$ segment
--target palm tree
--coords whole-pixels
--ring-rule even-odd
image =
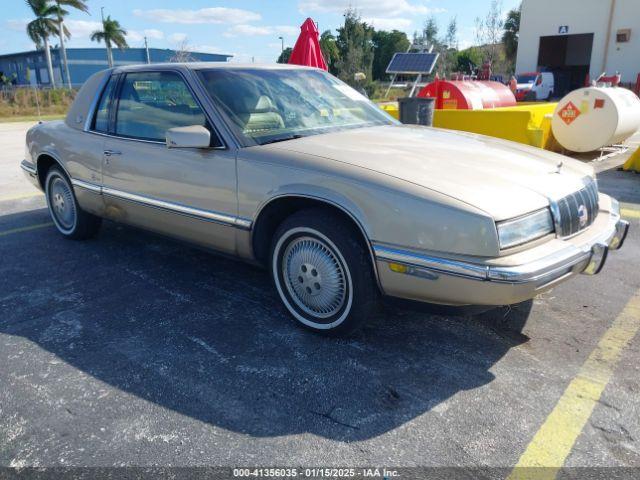
[[[103,20],[103,30],[93,32],[90,40],[98,42],[104,41],[106,46],[109,67],[113,67],[113,61],[112,44],[121,50],[129,47],[125,37],[127,33],[126,30],[122,29],[118,21],[112,19],[110,16]]]
[[[63,23],[64,17],[69,13],[61,6],[67,6],[88,13],[88,7],[84,0],[55,0],[57,15],[58,36],[60,40],[60,50],[66,78],[67,84],[70,89],[72,88],[71,79],[68,64],[65,45],[65,37],[69,38],[70,34]]]
[[[51,86],[55,88],[55,82],[48,38],[56,34],[56,22],[55,18],[56,12],[54,7],[50,5],[48,0],[27,0],[26,2],[33,12],[36,18],[27,25],[27,33],[30,38],[36,45],[37,49],[44,48],[49,78]]]

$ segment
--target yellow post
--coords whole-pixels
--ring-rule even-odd
[[[629,158],[622,167],[624,171],[634,171],[640,174],[640,148],[637,149]]]

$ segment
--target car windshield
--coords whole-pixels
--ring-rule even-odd
[[[237,135],[245,146],[270,143],[343,129],[380,125],[391,125],[397,122],[355,90],[329,74],[318,70],[300,69],[225,68],[217,69],[199,70],[198,74],[210,96],[220,108]]]
[[[532,84],[536,81],[537,75],[529,74],[525,74],[527,75],[519,75],[517,78],[517,83],[522,84]]]

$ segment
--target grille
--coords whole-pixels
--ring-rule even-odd
[[[599,209],[598,200],[598,191],[596,182],[590,179],[586,187],[570,195],[559,200],[556,205],[555,219],[559,237],[565,237],[573,235],[589,227],[594,221]],[[587,216],[585,223],[584,219],[585,212]],[[581,218],[583,219],[583,223],[581,225]]]

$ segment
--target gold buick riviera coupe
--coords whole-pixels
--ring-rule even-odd
[[[103,217],[189,241],[267,267],[281,301],[300,324],[320,333],[345,334],[367,319],[382,295],[450,306],[502,306],[526,301],[578,273],[597,274],[610,251],[621,247],[628,230],[616,200],[599,192],[592,168],[580,162],[536,148],[477,135],[400,124],[350,87],[321,70],[287,65],[261,67],[224,64],[194,63],[123,67],[100,72],[86,81],[64,121],[39,124],[28,131],[23,169],[33,184],[44,191],[54,225],[65,238],[83,239],[96,235]]]

